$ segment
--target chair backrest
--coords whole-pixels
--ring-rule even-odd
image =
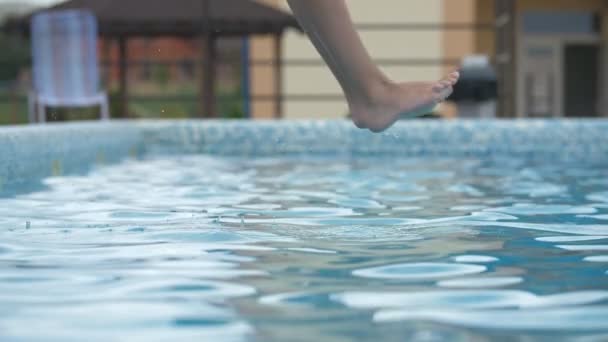
[[[99,77],[97,49],[97,20],[91,12],[82,10],[59,11],[43,12],[34,16],[31,23],[33,63],[33,81],[34,91],[40,95],[63,99],[89,97],[99,92]]]

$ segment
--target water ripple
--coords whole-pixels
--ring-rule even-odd
[[[590,262],[607,263],[608,263],[608,255],[604,255],[606,256],[590,256],[585,258],[584,261]]]
[[[592,207],[582,206],[558,205],[549,205],[527,204],[515,204],[515,206],[487,209],[489,211],[494,211],[514,215],[545,215],[568,214],[596,214],[598,210]]]
[[[548,309],[527,311],[507,310],[491,310],[469,311],[447,309],[439,311],[435,310],[391,310],[381,311],[374,315],[374,321],[379,322],[412,321],[427,321],[476,328],[504,330],[545,331],[608,331],[608,328],[605,323],[608,316],[608,307],[598,306],[599,307],[556,309]]]
[[[608,251],[608,245],[558,245],[556,247],[570,251]]]
[[[384,266],[357,270],[353,271],[353,275],[366,278],[404,280],[416,281],[437,279],[481,273],[487,270],[485,266],[466,264],[434,263],[412,263],[410,264],[403,264]]]
[[[366,340],[490,340],[502,334],[525,339],[527,330],[537,330],[535,337],[562,336],[593,337],[592,330],[605,331],[608,280],[605,255],[608,227],[602,220],[608,213],[606,164],[540,163],[536,161],[513,158],[479,160],[430,158],[400,159],[283,156],[279,158],[244,158],[180,155],[150,157],[92,170],[88,175],[48,178],[40,190],[0,200],[0,340],[131,340],[286,341],[302,335],[308,340],[351,340],[354,335]],[[383,325],[391,321],[410,321],[414,324]]]
[[[593,241],[598,240],[603,240],[608,239],[608,236],[574,236],[570,235],[572,236],[558,236],[542,237],[536,238],[537,241],[544,242],[553,242],[555,243],[572,242]]]
[[[586,196],[586,198],[590,201],[594,201],[608,203],[608,191],[604,192],[600,192],[592,193]]]
[[[491,263],[499,261],[499,259],[495,257],[490,256],[476,255],[462,255],[460,256],[456,256],[453,258],[455,262],[462,263]]]
[[[437,283],[438,287],[451,288],[492,288],[509,286],[518,284],[522,283],[524,279],[520,277],[489,277],[487,278],[468,278],[458,279],[444,280]]]
[[[574,292],[545,296],[538,296],[526,291],[508,290],[445,290],[439,291],[397,293],[349,292],[333,295],[332,299],[350,307],[365,309],[408,308],[413,309],[447,308],[464,309],[471,309],[528,308],[541,308],[571,306],[598,303],[608,300],[608,291],[586,291]]]

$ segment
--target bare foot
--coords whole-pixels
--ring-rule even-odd
[[[436,82],[391,83],[385,84],[374,91],[368,99],[348,101],[353,121],[357,127],[370,130],[374,132],[380,132],[385,130],[393,124],[402,116],[418,116],[427,114],[433,110],[437,104],[445,100],[453,91],[453,87],[458,81],[460,76],[458,72],[453,72],[440,81]]]

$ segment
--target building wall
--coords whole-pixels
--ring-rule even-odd
[[[374,58],[420,58],[458,60],[467,55],[476,54],[495,55],[496,44],[493,30],[489,29],[478,30],[464,29],[442,31],[436,30],[400,32],[361,32],[364,41]],[[384,0],[377,2],[366,0],[348,0],[355,23],[423,23],[492,24],[495,18],[494,0]],[[287,95],[330,94],[340,94],[339,86],[306,37],[295,32],[291,32],[286,35],[282,54],[285,60],[296,59],[316,60],[320,62],[318,66],[289,66],[285,67],[283,92]],[[545,9],[562,10],[594,10],[603,15],[603,57],[608,65],[608,2],[600,0],[516,0],[518,14],[524,11]],[[346,114],[347,108],[343,100],[310,102],[289,100],[285,102],[284,117],[289,118],[331,118],[342,117]],[[416,66],[384,67],[385,71],[394,78],[405,81],[436,79],[454,66],[445,64],[433,66]],[[256,94],[273,95],[276,91],[272,67],[257,66],[253,73],[253,89]],[[262,59],[274,59],[272,40],[256,39],[252,54]],[[274,102],[269,101],[254,103],[254,117],[273,117]],[[604,107],[608,116],[608,67],[601,70]],[[285,0],[262,0],[287,10]]]
[[[152,39],[144,38],[134,38],[129,40],[127,53],[129,60],[140,62],[146,61],[151,63],[147,68],[142,65],[138,65],[130,68],[131,73],[129,76],[137,81],[147,78],[144,76],[151,73],[152,65],[159,62],[174,62],[176,63],[167,67],[167,71],[171,80],[178,80],[187,72],[180,70],[178,62],[186,60],[189,61],[194,65],[200,55],[200,45],[195,41],[186,39],[172,38],[161,38]],[[105,76],[109,82],[118,82],[119,76],[119,67],[117,62],[119,59],[119,50],[115,40],[102,38],[98,43],[98,51],[100,51],[100,61],[113,63],[112,65],[106,72]],[[195,75],[186,75],[194,79]]]
[[[579,10],[583,9],[590,10],[599,10],[605,7],[605,0],[578,0],[574,1],[570,0],[518,0],[517,3],[517,7],[519,11],[529,10],[548,9],[571,10]]]
[[[470,55],[476,52],[476,31],[472,27],[466,28],[461,29],[447,30],[443,30],[443,58],[450,60],[460,60],[463,56]],[[464,24],[466,25],[474,23],[478,20],[476,16],[476,0],[469,0],[447,1],[443,0],[443,20],[446,25],[457,24]],[[448,72],[455,67],[450,65],[444,65],[444,72]]]
[[[603,57],[608,63],[608,53],[607,49],[608,45],[608,3],[604,0],[579,0],[575,1],[567,0],[520,0],[516,2],[518,15],[526,11],[537,10],[560,10],[583,11],[593,11],[599,14],[602,21],[603,30],[601,36],[601,45],[603,52]],[[604,111],[601,115],[608,116],[608,109],[606,106],[608,103],[608,90],[605,89],[608,84],[608,72],[605,67],[606,63],[602,63],[599,78],[601,92],[600,94],[600,100],[603,105]],[[524,111],[523,90],[521,84],[522,80],[520,78],[519,93],[516,101],[518,105],[518,116],[524,116],[528,114]],[[518,66],[517,71],[520,77],[522,70],[521,63],[521,55],[517,61]],[[520,45],[524,38],[523,33],[519,32],[516,38]]]
[[[482,54],[491,57],[495,56],[495,33],[491,26],[494,22],[495,18],[495,9],[493,0],[461,0],[455,1],[443,0],[444,23],[449,24],[461,24],[470,25],[469,28],[462,27],[461,29],[451,30],[445,30],[443,34],[443,51],[445,59],[460,59],[465,56],[473,54]],[[446,71],[452,68],[451,66],[446,66]]]
[[[251,76],[251,95],[253,99],[250,107],[251,113],[251,117],[257,119],[268,119],[275,118],[278,113],[275,113],[276,103],[276,97],[278,90],[278,86],[275,81],[275,76],[273,65],[255,65],[250,68]],[[250,59],[254,61],[269,61],[277,59],[275,52],[275,42],[273,38],[269,36],[259,37],[260,36],[251,38],[250,45]],[[280,6],[280,0],[258,0],[259,2],[278,7]],[[262,100],[254,98],[258,96],[268,97],[268,99]]]
[[[365,44],[375,59],[429,59],[433,60],[458,61],[464,56],[474,54],[483,54],[493,57],[495,53],[494,31],[490,29],[478,30],[471,27],[457,30],[428,30],[360,32]],[[494,20],[494,0],[382,0],[378,2],[366,0],[347,0],[355,24],[374,23],[477,24],[492,24]],[[283,94],[288,95],[341,94],[340,87],[329,70],[305,35],[295,32],[288,32],[285,36],[282,55],[288,65],[284,68],[283,85]],[[284,102],[284,118],[333,118],[344,117],[347,113],[347,106],[342,99],[331,101],[302,101],[289,99]],[[454,64],[446,63],[426,66],[415,65],[383,67],[387,74],[396,79],[404,81],[435,80],[454,68]],[[252,70],[252,90],[255,95],[274,95],[277,91],[271,66],[255,66]],[[257,38],[252,40],[252,59],[275,59],[273,41],[268,38]],[[254,101],[252,108],[254,118],[270,118],[274,116],[274,101]],[[289,60],[302,59],[318,61],[317,66],[289,66]],[[289,10],[285,0],[260,0],[285,10]],[[565,5],[572,0],[562,0]]]
[[[306,36],[296,32],[288,32],[285,37],[283,48],[283,58],[287,61],[297,59],[319,61],[317,66],[285,66],[283,81],[283,90],[285,95],[341,95],[340,87]],[[348,0],[353,19],[357,24],[372,23],[441,23],[443,19],[443,4],[446,0],[382,0],[380,7],[378,2],[366,0]],[[401,32],[394,31],[380,32],[361,32],[362,38],[374,58],[399,59],[411,59],[422,58],[439,59],[443,57],[442,33],[437,30]],[[310,101],[288,100],[284,102],[284,117],[289,119],[306,118],[339,118],[347,115],[347,107],[343,99],[332,101]],[[444,70],[440,64],[435,66],[392,66],[383,68],[391,77],[403,81],[428,80],[439,78]],[[252,87],[255,94],[276,92],[272,68],[257,66],[252,71]],[[252,58],[274,58],[272,50],[272,42],[257,38],[252,41]],[[273,117],[273,103],[256,101],[253,105],[253,113],[255,118]],[[278,5],[281,9],[289,10],[285,0],[264,0],[263,2]]]
[[[482,54],[493,56],[496,54],[496,46],[495,31],[491,29],[486,29],[484,30],[477,30],[475,37],[475,53]],[[493,25],[495,21],[495,1],[491,0],[476,0],[475,8],[476,14],[476,22]]]
[[[252,66],[250,70],[251,74],[251,94],[252,98],[251,107],[251,117],[258,119],[271,119],[276,117],[277,113],[275,114],[277,90],[278,86],[275,81],[275,70],[271,64],[257,64]],[[275,40],[271,37],[256,37],[251,40],[250,60],[255,61],[272,61],[276,59],[275,48]],[[256,98],[257,97],[264,97],[264,99]]]

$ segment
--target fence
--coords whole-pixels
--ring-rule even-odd
[[[172,60],[130,60],[130,85],[135,91],[129,95],[130,105],[129,112],[135,117],[172,117],[176,118],[197,116],[198,108],[198,80],[196,76],[200,73],[198,60],[194,57],[190,59]],[[218,111],[225,117],[247,117],[247,97],[251,102],[278,101],[283,103],[298,102],[333,102],[343,100],[343,95],[338,93],[274,94],[245,94],[241,86],[244,78],[243,69],[243,61],[231,54],[231,58],[219,58],[221,65],[219,73],[220,84],[218,94]],[[27,76],[18,81],[10,79],[0,90],[0,124],[25,123],[27,116]],[[357,29],[361,32],[395,32],[428,31],[493,31],[496,27],[490,23],[430,24],[384,23],[380,24],[370,23],[358,25]],[[382,58],[375,61],[382,67],[427,66],[458,66],[460,59],[422,58],[407,59],[391,58]],[[283,59],[283,68],[315,68],[325,66],[321,59]],[[118,80],[112,79],[110,71],[119,64],[115,61],[103,61],[103,67],[106,84],[104,88],[108,89],[113,100]],[[75,113],[58,111],[57,118],[82,118],[93,117],[89,110]],[[276,60],[249,60],[250,68],[275,66]],[[21,75],[27,74],[27,70],[22,70]],[[0,68],[5,66],[0,61]],[[114,107],[116,102],[112,101]]]

